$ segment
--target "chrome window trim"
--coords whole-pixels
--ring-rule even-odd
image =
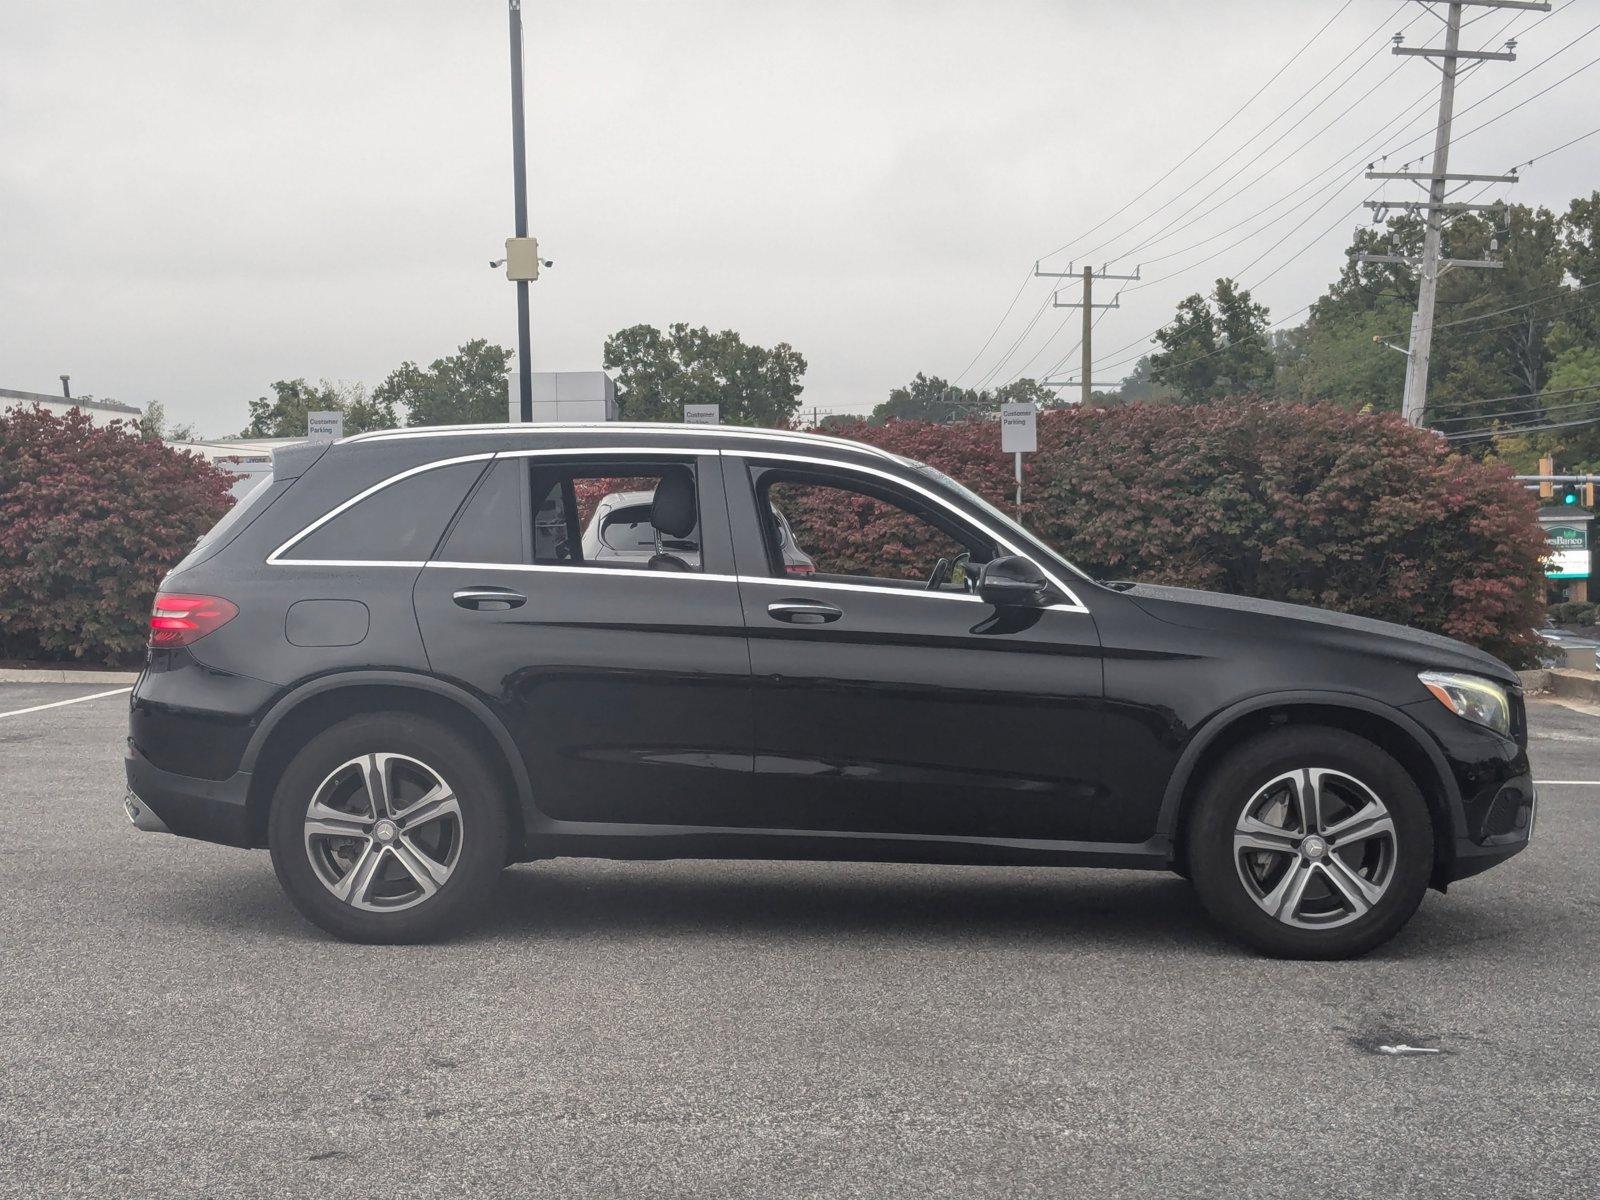
[[[968,525],[976,527],[1007,552],[1033,560],[1016,545],[920,483],[868,465],[836,459],[763,450],[680,447],[584,445],[517,449],[450,457],[411,467],[371,486],[333,508],[295,534],[267,555],[268,565],[306,566],[487,569],[538,572],[602,571],[621,576],[723,581],[855,591],[940,600],[983,601],[972,594],[932,592],[882,585],[809,581],[803,578],[748,575],[731,576],[696,572],[660,572],[640,569],[554,564],[501,564],[448,561],[305,559],[285,557],[286,551],[349,508],[394,483],[429,470],[466,462],[513,458],[638,454],[665,457],[696,457],[707,454],[803,463],[872,475],[916,492]],[[1046,606],[1049,610],[1090,613],[1075,592],[1043,566],[1038,567],[1048,580],[1071,600]],[[713,427],[684,427],[702,433],[731,433],[737,436],[768,437],[768,433],[746,433]],[[515,427],[454,426],[449,432],[467,433]],[[372,434],[358,434],[343,441],[372,438],[394,431],[380,431]],[[901,460],[875,448],[864,447],[895,463]],[[806,435],[779,434],[799,441]]]
[[[653,579],[708,581],[739,583],[737,576],[693,571],[656,571],[645,568],[629,568],[599,567],[588,564],[518,564],[467,562],[450,560],[430,560],[421,566],[430,569],[486,570],[537,573],[562,573],[598,576],[645,577]]]
[[[738,582],[773,586],[804,589],[815,588],[870,593],[922,599],[949,600],[986,604],[977,594],[952,592],[935,592],[915,587],[898,587],[881,584],[862,584],[819,581],[806,577],[741,576]]]
[[[339,504],[297,532],[272,551],[265,560],[268,565],[316,565],[419,566],[423,564],[397,560],[352,560],[298,559],[285,557],[286,552],[296,544],[339,515],[374,494],[405,479],[430,470],[472,461],[486,461],[495,457],[493,451],[432,461],[407,469],[374,484]]]
[[[845,471],[853,471],[876,476],[920,494],[948,512],[962,523],[979,529],[1002,549],[1033,562],[1033,558],[987,525],[956,508],[943,497],[918,483],[874,467],[831,459],[766,451],[734,449],[720,452],[728,456],[808,463]],[[1057,589],[1069,597],[1070,603],[1056,603],[1044,607],[1052,611],[1090,612],[1074,591],[1043,566],[1033,563]],[[901,589],[881,588],[876,590],[906,594]],[[921,593],[936,597],[939,593]]]

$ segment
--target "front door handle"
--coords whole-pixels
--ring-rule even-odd
[[[466,609],[482,611],[497,611],[522,607],[526,602],[526,596],[511,589],[492,587],[467,588],[455,591],[452,598],[455,604]]]
[[[823,624],[839,620],[844,615],[842,610],[830,604],[806,600],[783,600],[769,603],[766,610],[773,619],[795,624]]]

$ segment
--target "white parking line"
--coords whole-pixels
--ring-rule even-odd
[[[0,719],[18,716],[63,706],[75,704],[127,693],[131,692],[132,687],[124,687],[81,697],[0,713]]]
[[[1600,780],[1535,780],[1536,786],[1600,786]]]

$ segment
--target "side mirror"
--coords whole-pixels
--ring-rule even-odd
[[[997,606],[1038,606],[1044,602],[1049,583],[1037,566],[1021,556],[1005,556],[993,560],[983,566],[978,582],[978,594],[984,601]]]

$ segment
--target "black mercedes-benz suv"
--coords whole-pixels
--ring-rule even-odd
[[[1524,848],[1536,810],[1517,675],[1490,655],[1447,638],[1315,609],[1171,588],[1094,582],[984,500],[931,468],[840,438],[733,428],[606,424],[404,429],[279,450],[271,477],[230,512],[167,577],[153,608],[148,662],[132,695],[125,806],[137,826],[244,847],[268,847],[282,885],[305,916],[340,937],[384,942],[433,938],[481,914],[504,865],[549,857],[725,857],[1117,866],[1181,871],[1224,929],[1269,954],[1323,958],[1357,955],[1393,936],[1432,887],[1478,873]],[[582,531],[603,496],[647,490],[659,549],[645,560],[585,559]],[[778,506],[815,571],[788,570],[772,515]]]

